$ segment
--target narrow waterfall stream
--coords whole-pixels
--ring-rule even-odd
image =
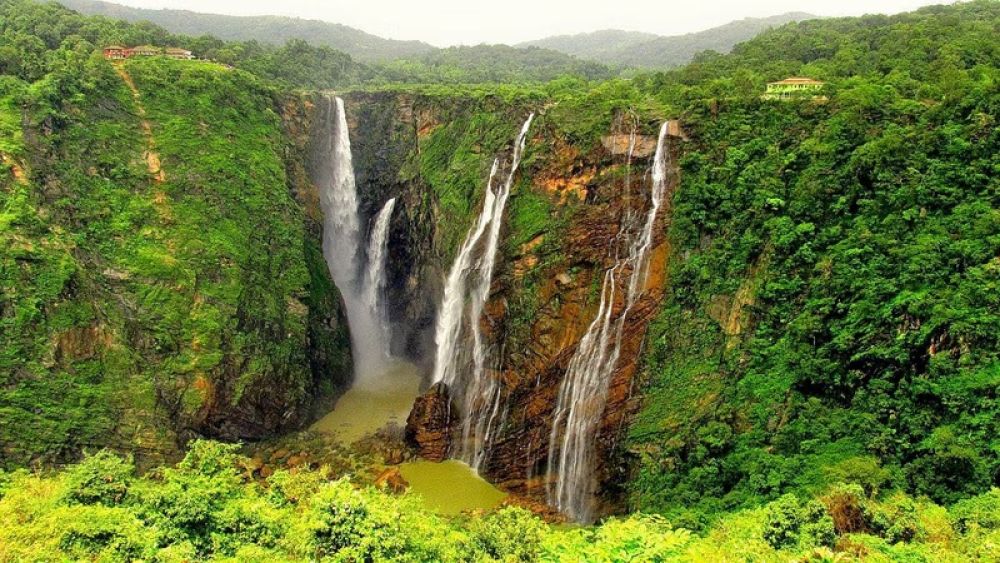
[[[391,355],[391,350],[389,344],[391,340],[391,326],[387,308],[384,302],[384,294],[386,279],[386,266],[388,251],[389,229],[393,211],[397,200],[393,198],[386,202],[375,218],[369,237],[367,256],[368,261],[364,285],[366,303],[372,316],[381,328],[382,346],[383,355],[388,359]]]
[[[623,330],[626,318],[642,292],[648,277],[649,262],[654,232],[666,191],[668,123],[664,123],[660,130],[652,170],[652,186],[649,208],[640,232],[634,232],[629,215],[624,218],[616,243],[623,241],[628,253],[605,272],[598,311],[579,344],[560,386],[549,443],[548,473],[555,478],[548,491],[548,502],[577,521],[586,522],[592,520],[592,504],[594,492],[594,439],[607,402],[609,386],[620,356]],[[623,295],[620,279],[627,276],[628,283]],[[621,313],[615,318],[616,304],[622,301]]]
[[[520,162],[534,113],[523,124],[517,137],[505,180],[495,186],[500,165],[499,159],[494,161],[487,183],[483,207],[475,227],[469,231],[446,278],[444,294],[436,326],[435,340],[437,351],[433,377],[434,382],[444,382],[460,400],[462,419],[462,441],[458,456],[476,470],[481,466],[491,425],[499,409],[500,390],[491,374],[487,373],[488,353],[481,334],[480,320],[489,294],[501,232],[503,215]],[[471,375],[469,357],[465,350],[471,350]]]

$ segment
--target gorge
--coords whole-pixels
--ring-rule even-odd
[[[456,248],[450,265],[434,260],[435,246],[448,239],[456,241],[461,220],[435,224],[432,237],[409,249],[396,245],[408,259],[386,263],[386,298],[411,340],[433,343],[432,347],[403,354],[402,359],[427,366],[426,384],[432,387],[410,415],[406,431],[422,456],[435,461],[453,456],[508,491],[554,505],[568,518],[587,522],[619,501],[596,502],[599,481],[607,477],[606,459],[621,435],[635,374],[635,359],[618,363],[622,349],[634,357],[662,288],[666,247],[661,236],[664,202],[677,177],[669,140],[683,134],[677,122],[663,123],[651,137],[636,131],[637,122],[605,139],[614,146],[603,158],[624,175],[609,178],[603,202],[559,229],[594,229],[594,221],[606,221],[588,241],[565,241],[541,221],[520,234],[505,213],[509,200],[524,202],[547,166],[559,166],[559,155],[530,150],[532,169],[518,173],[530,139],[549,143],[545,132],[530,133],[537,114],[532,111],[509,145],[497,137],[499,154],[490,164],[480,205],[470,204],[464,213],[473,221]],[[369,149],[384,152],[387,147],[361,142],[369,130],[418,132],[404,142],[434,151],[436,99],[349,93],[333,115],[318,108],[316,129],[338,130],[325,121],[344,119],[360,152],[356,155],[330,150],[327,158],[341,160],[336,164],[319,161],[319,169],[337,169],[354,160],[379,166],[387,164],[364,153]],[[425,211],[427,188],[418,180],[395,185],[390,192],[367,194],[380,183],[358,182],[358,198],[379,212],[373,221],[368,270],[381,267],[388,222],[397,200],[410,213]],[[506,284],[531,275],[551,278],[559,285],[531,289],[567,295],[566,312],[552,310],[514,329],[504,309],[504,300],[522,298],[493,279],[497,268]],[[526,338],[552,321],[563,334],[554,347],[537,349],[552,359],[512,356],[505,348],[511,338]],[[506,259],[510,236],[525,238],[519,252],[555,251],[564,245],[584,243],[544,271],[530,272],[540,260],[535,256]],[[589,207],[582,192],[545,194],[572,213]],[[412,213],[395,235],[413,241],[419,235],[405,232],[429,227],[410,224]],[[602,278],[605,282],[593,303],[587,288]],[[566,264],[586,264],[586,270],[576,266],[576,279],[567,279]],[[362,164],[355,175],[370,180],[376,173]],[[340,288],[351,320],[351,291]],[[643,166],[639,182],[631,179],[633,163]],[[588,329],[580,316],[597,309]],[[539,248],[546,235],[554,238],[547,249]],[[390,324],[383,321],[381,330],[391,338]],[[379,122],[365,123],[369,115],[378,116]],[[409,317],[410,311],[422,311],[422,317]],[[421,115],[414,106],[429,104]],[[501,122],[498,131],[510,126]]]
[[[338,52],[306,45],[266,46],[175,36],[151,26],[80,16],[53,4],[1,0],[0,10],[0,433],[0,560],[438,560],[443,561],[996,560],[1000,506],[1000,257],[997,2],[977,0],[896,15],[812,20],[771,29],[724,54],[704,53],[677,70],[624,72],[609,79],[557,74],[552,80],[462,83],[469,76],[442,62],[432,75],[453,77],[427,85],[386,76],[429,76],[395,60],[379,75]],[[210,52],[213,60],[105,57],[102,47],[118,42]],[[768,98],[768,87],[790,77],[809,78],[810,92]],[[475,59],[479,75],[509,76],[518,69],[486,58]]]

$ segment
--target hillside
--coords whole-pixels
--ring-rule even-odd
[[[69,41],[54,35],[51,48],[39,41],[3,60],[0,84],[0,121],[4,128],[0,185],[0,408],[0,465],[8,467],[30,463],[59,464],[77,458],[83,449],[112,446],[133,451],[144,463],[169,457],[193,435],[211,435],[233,439],[263,437],[307,419],[313,401],[330,394],[350,378],[350,358],[336,294],[318,251],[317,227],[302,204],[291,197],[297,187],[293,154],[288,151],[275,93],[252,74],[208,62],[137,59],[113,67],[73,29],[74,17],[46,19],[63,8],[4,2],[0,14],[5,38],[24,38],[37,21],[59,21]],[[116,35],[122,27],[95,25],[89,31]]]
[[[404,41],[385,39],[345,25],[323,21],[275,16],[252,16],[243,17],[167,9],[160,10],[135,8],[97,0],[60,0],[60,3],[83,14],[104,16],[134,22],[149,21],[173,33],[192,36],[209,35],[225,40],[244,41],[254,40],[262,43],[280,45],[295,38],[314,45],[330,47],[347,53],[357,60],[370,62],[412,56],[434,50],[431,45],[418,41]]]
[[[590,80],[598,80],[610,78],[616,74],[605,65],[585,60],[553,50],[534,47],[517,48],[504,45],[476,45],[441,49],[412,58],[389,62],[376,66],[374,70],[378,79],[392,83],[499,83],[545,82],[564,76],[574,76]]]
[[[556,36],[522,43],[518,46],[535,46],[549,49],[610,65],[640,68],[663,68],[676,67],[690,62],[697,53],[709,50],[727,54],[736,44],[752,38],[767,30],[790,22],[814,19],[812,15],[800,12],[791,12],[764,18],[747,18],[706,30],[677,36],[658,36],[654,34],[616,30],[604,30],[590,33]]]
[[[357,65],[343,52],[299,42],[280,47],[173,36],[161,28],[78,15],[56,5],[0,0],[0,522],[0,560],[295,561],[1000,561],[1000,1],[976,0],[895,15],[811,20],[770,29],[724,53],[702,53],[682,67],[601,80],[604,67],[541,49],[484,46],[435,52],[385,66]],[[382,339],[392,358],[423,374],[423,384],[378,431],[354,441],[310,423],[335,411],[366,421],[387,378],[351,388],[374,393],[347,412],[329,405],[354,372],[348,295],[331,278],[340,224],[357,231],[341,258],[364,277],[383,255],[375,303],[389,304]],[[504,500],[455,515],[423,503],[421,483],[403,472],[417,464],[487,479]],[[109,62],[99,47],[124,40],[201,46],[235,65],[154,57]],[[824,81],[821,91],[783,100],[762,99],[768,82],[795,74]],[[433,482],[445,496],[464,496],[462,480]],[[348,82],[368,83],[331,94],[317,84]],[[579,74],[539,83],[569,67]],[[456,84],[471,75],[488,84]],[[441,362],[455,369],[438,379]]]

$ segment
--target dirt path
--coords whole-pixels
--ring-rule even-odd
[[[161,165],[159,154],[156,149],[156,143],[153,133],[151,124],[147,118],[145,109],[141,101],[140,93],[133,80],[122,64],[118,63],[113,65],[116,71],[131,92],[134,100],[137,113],[140,118],[140,122],[145,140],[145,147],[143,158],[147,164],[147,168],[155,184],[162,184],[166,179],[166,175]],[[153,201],[162,218],[168,219],[172,217],[166,193],[158,187],[153,193]]]

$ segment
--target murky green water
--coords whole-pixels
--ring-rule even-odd
[[[476,509],[490,509],[499,505],[507,495],[479,476],[465,463],[455,460],[448,460],[439,463],[424,461],[408,462],[400,465],[401,474],[409,482],[411,491],[421,496],[426,508],[445,515],[456,515],[465,510]]]
[[[312,430],[336,435],[346,443],[352,443],[376,431],[392,421],[403,426],[414,401],[420,391],[420,377],[415,365],[400,362],[383,376],[375,378],[379,384],[357,385],[348,390],[337,402],[333,410],[313,425]],[[455,460],[448,460],[443,462],[413,461],[400,465],[400,471],[410,486],[409,490],[419,495],[429,509],[445,515],[456,515],[465,510],[495,508],[507,495],[480,477],[465,463]]]
[[[378,383],[356,385],[347,391],[337,402],[333,410],[314,424],[311,429],[316,431],[335,434],[347,443],[352,443],[365,436],[373,433],[392,421],[403,426],[415,399],[419,395],[420,377],[418,371],[412,364],[400,362],[394,366],[383,376],[375,378]]]

